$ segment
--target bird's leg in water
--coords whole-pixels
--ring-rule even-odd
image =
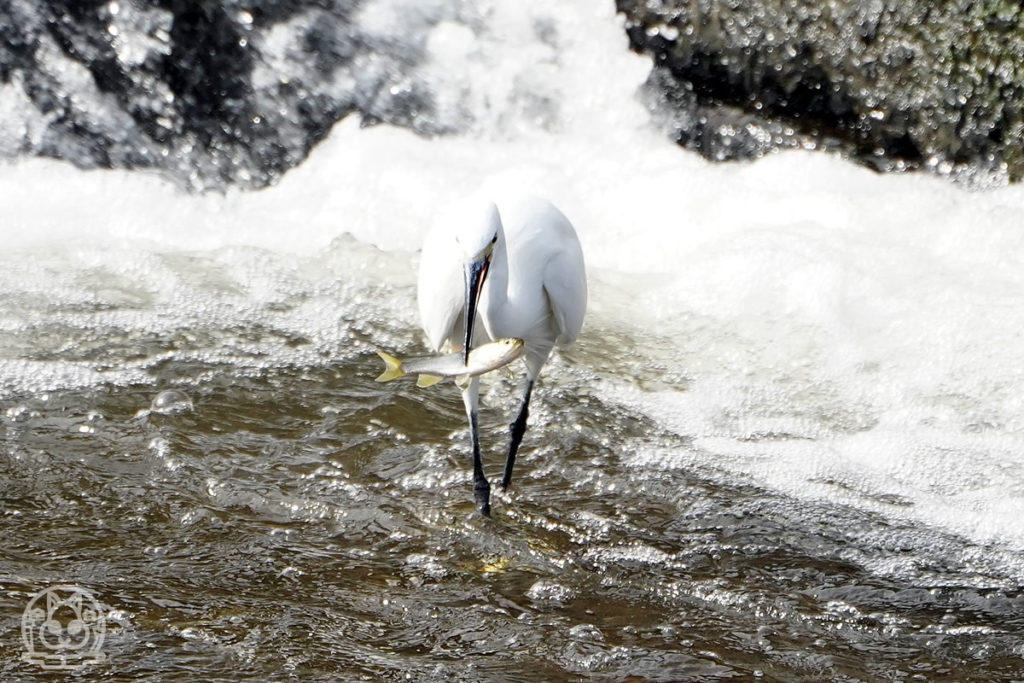
[[[490,486],[487,480],[483,469],[478,427],[479,383],[479,377],[473,377],[462,387],[462,396],[470,426],[472,446],[474,491],[475,499],[481,513],[485,516],[490,516]]]
[[[470,412],[470,425],[473,455],[473,474],[475,499],[481,513],[485,516],[490,516],[490,487],[483,470],[478,428],[477,412]]]
[[[517,452],[526,429],[526,425],[529,412],[528,408],[533,386],[533,380],[528,380],[517,418],[510,426],[511,436],[510,446],[506,461],[501,485],[503,490],[507,489],[510,484]]]

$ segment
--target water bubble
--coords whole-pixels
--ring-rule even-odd
[[[288,579],[297,578],[305,574],[302,570],[296,567],[292,566],[288,566],[281,570],[278,574],[278,578],[286,578]]]
[[[188,395],[183,392],[178,390],[171,389],[162,391],[155,396],[150,405],[150,412],[165,415],[174,415],[192,411],[194,406],[192,401]]]
[[[28,419],[29,415],[29,408],[23,404],[10,407],[6,411],[6,416],[9,420],[18,422]]]
[[[570,628],[568,632],[569,637],[575,640],[581,641],[600,642],[604,641],[604,635],[597,627],[591,624],[580,624]]]
[[[548,602],[565,603],[575,598],[575,592],[570,588],[551,580],[541,579],[534,583],[526,593],[526,597],[539,602]]]

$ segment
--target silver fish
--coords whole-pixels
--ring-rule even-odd
[[[463,382],[467,379],[499,368],[520,357],[525,349],[523,340],[516,338],[506,338],[477,347],[470,352],[468,362],[464,365],[462,354],[458,353],[420,357],[401,360],[382,351],[376,351],[385,363],[385,370],[375,381],[386,382],[410,374],[419,374],[417,385],[422,387],[431,386],[446,377],[455,377],[457,382]]]

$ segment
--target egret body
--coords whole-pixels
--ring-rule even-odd
[[[466,360],[471,349],[482,341],[513,337],[525,341],[526,385],[518,413],[511,427],[511,438],[501,483],[504,490],[510,483],[516,455],[526,428],[529,404],[535,381],[554,347],[572,343],[580,334],[587,302],[586,278],[581,246],[571,223],[553,204],[543,199],[527,198],[497,205],[489,200],[471,200],[453,216],[437,224],[428,235],[422,251],[418,288],[418,301],[423,327],[434,350],[461,350]],[[478,429],[479,377],[472,377],[461,390],[471,431],[475,497],[482,513],[490,514],[490,487],[483,470]]]

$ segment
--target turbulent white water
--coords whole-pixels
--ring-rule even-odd
[[[8,396],[93,384],[146,382],[157,357],[94,358],[88,351],[92,326],[173,337],[195,324],[251,323],[287,300],[286,328],[315,342],[310,346],[253,344],[259,364],[322,363],[325,354],[365,352],[335,321],[345,314],[388,316],[414,328],[414,253],[435,212],[477,187],[542,193],[558,203],[577,226],[591,272],[591,309],[578,354],[601,399],[645,414],[681,440],[628,456],[636,467],[676,469],[702,464],[736,479],[802,499],[846,505],[963,536],[972,544],[988,545],[999,571],[1024,578],[1024,565],[1013,553],[1024,548],[1024,291],[1022,270],[1024,191],[1020,186],[973,194],[932,176],[880,176],[821,153],[789,152],[748,164],[711,165],[661,137],[633,96],[650,63],[625,51],[626,38],[612,8],[581,0],[549,7],[507,2],[477,5],[477,31],[447,20],[432,25],[423,45],[430,57],[421,67],[454,116],[473,114],[473,134],[427,140],[405,130],[342,121],[305,163],[263,192],[189,195],[155,175],[115,171],[81,171],[57,161],[22,160],[0,167],[4,220],[0,280],[2,298],[0,380]],[[365,29],[402,32],[403,3],[377,2],[360,17]],[[393,287],[383,301],[335,283],[355,277]],[[312,288],[318,296],[293,302]]]

